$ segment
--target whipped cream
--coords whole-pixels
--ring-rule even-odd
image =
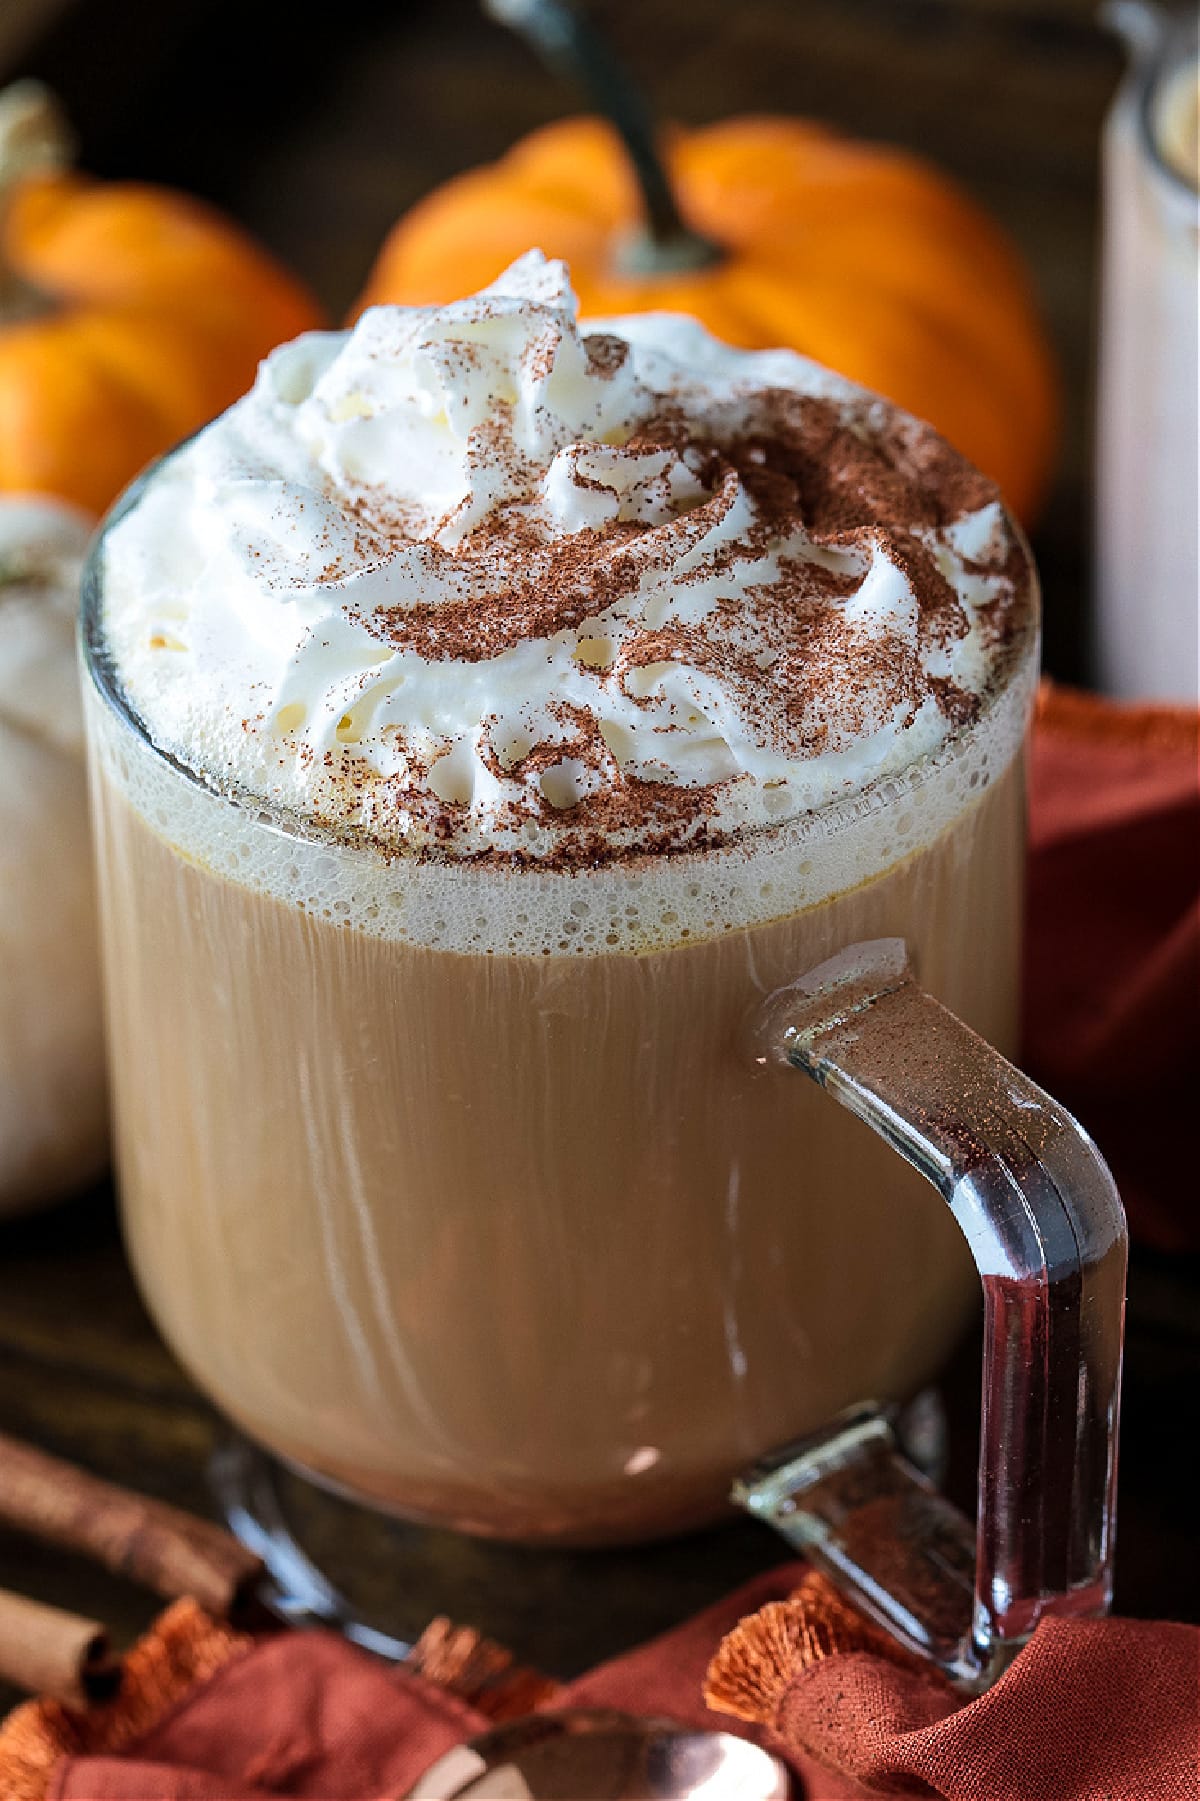
[[[273,352],[249,394],[159,468],[105,537],[104,631],[125,695],[153,738],[212,784],[397,851],[551,864],[726,842],[747,830],[839,802],[935,753],[975,717],[1031,625],[1031,570],[995,491],[926,427],[796,354],[733,351],[681,316],[647,315],[581,326],[565,268],[531,252],[482,294],[440,309],[375,307],[348,333],[310,334]]]

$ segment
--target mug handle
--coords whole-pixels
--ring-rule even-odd
[[[1097,1617],[1110,1607],[1127,1238],[1123,1210],[1110,1173],[1088,1135],[1065,1110],[915,983],[901,939],[855,944],[770,998],[754,1023],[754,1055],[761,1064],[798,1068],[875,1130],[940,1191],[965,1236],[984,1288],[984,1342],[977,1520],[973,1527],[901,1453],[888,1410],[869,1404],[853,1409],[824,1431],[767,1457],[735,1484],[734,1501],[771,1525],[838,1584],[865,1613],[971,1693],[995,1680],[1045,1617]]]

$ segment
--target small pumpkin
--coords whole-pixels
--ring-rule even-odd
[[[91,528],[88,516],[49,498],[0,494],[0,1218],[83,1188],[101,1174],[107,1162],[108,1136],[102,1013],[81,700],[76,667],[75,629],[81,568]]]
[[[140,468],[230,404],[250,385],[259,359],[278,342],[322,323],[319,309],[300,283],[220,214],[187,197],[147,185],[97,182],[66,168],[70,140],[55,103],[41,84],[22,82],[0,94],[0,492],[49,492],[99,514]]]
[[[718,337],[746,348],[791,347],[869,387],[930,422],[1000,485],[1014,511],[1027,520],[1035,513],[1051,472],[1057,433],[1057,385],[1053,361],[1018,254],[997,225],[940,172],[910,153],[854,140],[797,117],[745,117],[667,135],[660,163],[634,97],[618,87],[615,70],[564,7],[507,2],[503,16],[527,28],[555,13],[557,53],[600,100],[616,99],[614,125],[598,117],[569,118],[534,132],[495,164],[462,174],[418,203],[389,234],[355,311],[376,302],[441,303],[483,287],[531,245],[568,262],[585,316],[659,309],[691,313]]]

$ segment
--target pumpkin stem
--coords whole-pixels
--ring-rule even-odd
[[[641,193],[644,215],[642,228],[620,247],[619,258],[623,271],[640,276],[665,276],[705,268],[723,258],[721,247],[690,228],[683,219],[656,144],[652,115],[643,97],[596,28],[566,0],[483,0],[484,11],[493,19],[516,30],[550,66],[583,89],[622,139]]]
[[[68,166],[74,157],[75,139],[62,108],[52,92],[39,81],[28,79],[15,82],[0,92],[0,323],[11,323],[45,312],[47,303],[3,263],[4,206],[9,193],[24,178]]]

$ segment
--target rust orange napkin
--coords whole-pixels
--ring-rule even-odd
[[[1135,1238],[1166,1250],[1200,1248],[1200,1203],[1194,1191],[1194,1116],[1200,1071],[1200,786],[1197,713],[1182,708],[1125,707],[1046,685],[1041,694],[1034,733],[1030,788],[1030,847],[1024,1009],[1026,1067],[1091,1130],[1113,1169]]]
[[[860,1621],[820,1577],[809,1573],[789,1600],[765,1606],[726,1637],[709,1672],[708,1694],[741,1717],[769,1729],[773,1747],[813,1758],[806,1793],[816,1801],[850,1794],[936,1796],[951,1801],[1195,1801],[1200,1783],[1200,1627],[1124,1620],[1044,1622],[1010,1669],[985,1695],[964,1705],[944,1680]],[[830,1773],[864,1786],[836,1786]]]
[[[855,1616],[820,1578],[793,1564],[764,1576],[682,1626],[562,1687],[548,1704],[614,1707],[719,1728],[744,1730],[785,1757],[808,1801],[844,1801],[867,1794],[942,1796],[955,1801],[1196,1801],[1200,1628],[1122,1621],[1043,1626],[1012,1668],[986,1696],[963,1707],[942,1681],[914,1667]],[[327,1633],[292,1633],[253,1643],[225,1630],[187,1602],[177,1604],[132,1655],[125,1695],[82,1716],[53,1703],[28,1703],[0,1731],[0,1794],[9,1801],[250,1801],[263,1796],[307,1797],[314,1801],[394,1801],[450,1746],[489,1728],[490,1718],[425,1678],[387,1667]],[[750,1723],[704,1706],[706,1670],[712,1694]]]

